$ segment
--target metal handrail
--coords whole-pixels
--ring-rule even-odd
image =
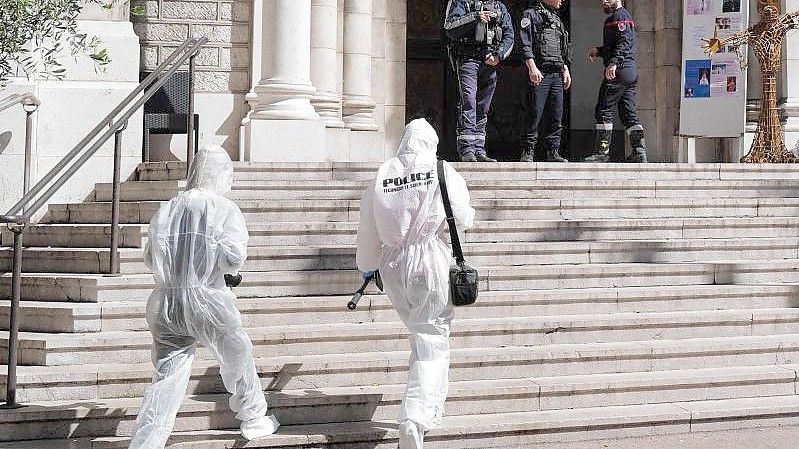
[[[118,275],[120,271],[118,246],[119,238],[119,218],[122,133],[127,126],[129,118],[150,99],[184,63],[189,62],[190,81],[194,74],[194,59],[202,46],[209,40],[205,37],[188,39],[179,47],[148,76],[53,168],[4,215],[0,215],[0,223],[6,223],[14,234],[14,253],[12,265],[12,296],[9,328],[7,389],[6,402],[1,408],[15,408],[20,406],[16,401],[16,376],[18,333],[18,312],[21,293],[22,233],[34,214],[51,199],[54,194],[114,135],[114,155],[112,209],[112,226],[109,261],[109,274]],[[192,138],[187,141],[187,160],[191,161],[193,150]],[[190,91],[189,117],[193,117],[193,87]],[[192,119],[187,121],[187,132],[192,135],[194,123]],[[105,127],[109,128],[97,137]]]
[[[25,93],[11,95],[0,101],[0,112],[21,103],[26,114],[25,148],[24,155],[23,186],[23,195],[26,195],[30,190],[32,159],[32,154],[36,135],[35,131],[36,127],[35,123],[36,119],[35,113],[41,104],[40,99],[32,93]]]
[[[109,130],[101,136],[95,144],[85,152],[89,155],[80,159],[72,167],[79,166],[71,172],[67,171],[69,177],[110,138],[118,128],[150,98],[184,62],[195,55],[201,45],[208,41],[206,37],[188,39],[179,47],[147,77],[112,111],[93,129],[54,167],[37,183],[29,193],[12,206],[8,213],[13,214],[22,210],[24,204],[28,203],[46,187],[67,164],[71,161],[108,125]],[[62,176],[55,189],[46,193],[44,201],[37,205],[33,204],[34,213],[59,188],[69,179]],[[139,98],[132,108],[115,121],[114,119],[141,93],[150,87],[149,93]],[[176,61],[180,53],[184,53],[174,65],[168,69],[166,67]],[[155,81],[162,74],[166,75]]]
[[[37,96],[32,93],[24,93],[22,94],[14,94],[4,98],[5,99],[0,100],[0,112],[21,103],[24,105],[34,105],[38,107],[41,103]]]

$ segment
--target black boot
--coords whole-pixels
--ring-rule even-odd
[[[558,150],[556,149],[554,150],[548,150],[547,153],[547,161],[550,162],[568,162],[568,160],[560,155]]]
[[[520,162],[525,162],[530,163],[534,162],[534,152],[533,150],[528,148],[524,148],[522,151],[520,158]]]
[[[646,145],[643,128],[639,125],[637,125],[628,130],[632,149],[630,156],[626,158],[626,162],[633,163],[647,163]]]
[[[609,154],[612,136],[612,130],[598,129],[595,132],[595,136],[594,153],[584,159],[587,162],[609,162]]]

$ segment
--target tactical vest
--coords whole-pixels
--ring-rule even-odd
[[[501,11],[498,0],[472,0],[467,3],[467,13],[478,11],[485,9],[496,12],[499,16],[486,23],[478,20],[475,29],[475,34],[466,36],[454,42],[455,45],[461,49],[470,48],[488,48],[495,49],[499,47],[503,37],[503,30],[500,24],[500,19],[499,15]]]
[[[550,10],[539,4],[536,9],[542,19],[541,26],[537,28],[536,36],[537,46],[537,60],[542,71],[561,71],[565,64],[563,56],[564,50],[568,42],[568,34],[559,16]]]

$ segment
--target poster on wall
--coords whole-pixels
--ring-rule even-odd
[[[746,79],[736,52],[723,48],[711,58],[704,53],[705,39],[716,36],[723,39],[743,30],[748,24],[748,11],[745,3],[742,9],[741,0],[684,0],[683,30],[682,89],[680,113],[680,134],[685,136],[706,137],[739,137],[744,133],[746,100]]]
[[[711,68],[712,64],[710,59],[705,59],[701,60],[687,60],[685,63],[684,86],[684,98],[706,98],[711,96],[710,82],[711,76]]]

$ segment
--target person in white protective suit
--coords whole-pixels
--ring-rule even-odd
[[[147,303],[146,319],[153,337],[152,355],[155,371],[152,385],[146,390],[129,449],[163,449],[170,434],[189,381],[196,341],[208,348],[218,361],[224,386],[230,394],[229,405],[241,422],[241,433],[245,439],[254,439],[274,433],[279,425],[273,415],[266,416],[267,405],[252,358],[252,343],[242,326],[241,317],[235,305],[235,294],[226,286],[224,274],[237,275],[247,256],[248,234],[243,214],[232,201],[222,196],[231,189],[233,176],[232,162],[225,150],[218,146],[207,146],[196,155],[190,170],[186,190],[162,206],[150,222],[149,239],[144,252],[145,264],[153,271],[156,286]]]
[[[448,376],[450,352],[449,337],[453,308],[449,295],[449,269],[452,262],[451,248],[444,238],[446,234],[445,213],[437,177],[436,152],[438,138],[432,127],[422,118],[407,124],[397,155],[380,166],[375,180],[365,191],[361,201],[360,222],[357,238],[357,267],[366,274],[379,269],[386,292],[398,314],[409,330],[411,351],[408,382],[399,417],[399,448],[404,449],[422,449],[424,433],[440,424],[448,388]],[[444,166],[450,202],[459,232],[473,225],[474,215],[465,181],[446,161]]]

